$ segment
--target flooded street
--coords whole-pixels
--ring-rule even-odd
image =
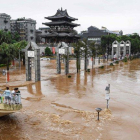
[[[126,63],[122,62],[113,66],[105,65],[104,69],[101,69],[96,66],[91,72],[84,72],[83,69],[84,65],[82,60],[81,72],[76,75],[75,61],[71,59],[70,66],[70,71],[71,79],[64,75],[64,66],[62,63],[62,74],[58,75],[56,73],[56,60],[46,61],[41,61],[41,81],[35,83],[33,70],[32,78],[31,82],[25,80],[25,69],[22,65],[21,72],[19,69],[11,68],[10,75],[10,81],[8,84],[11,90],[16,87],[19,87],[22,97],[23,109],[16,113],[6,116],[0,118],[0,140],[139,140],[140,138],[140,69],[140,58]],[[105,88],[109,83],[111,87],[109,106],[110,111],[106,109]],[[0,72],[0,89],[4,89],[6,87],[5,82],[5,77]],[[94,109],[98,107],[102,108],[100,115],[100,121],[97,121],[97,113]],[[91,61],[89,67],[91,69]]]

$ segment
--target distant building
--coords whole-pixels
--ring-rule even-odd
[[[87,39],[87,37],[89,41],[90,40],[94,41],[98,43],[101,43],[101,37],[107,35],[114,34],[118,36],[120,36],[124,33],[121,31],[111,31],[104,27],[101,28],[103,29],[100,29],[94,26],[90,26],[87,31],[83,31],[81,34],[82,39],[85,39],[83,38]]]
[[[58,9],[55,15],[47,17],[44,17],[49,20],[50,20],[50,22],[42,23],[45,25],[50,27],[50,31],[47,33],[43,35],[40,36],[45,39],[45,43],[58,43],[63,41],[67,43],[72,43],[77,41],[77,40],[81,37],[77,35],[74,29],[76,27],[81,25],[79,24],[74,23],[72,22],[79,19],[75,18],[74,18],[68,15],[67,10],[62,10],[62,7],[60,11],[60,9]]]
[[[44,44],[45,43],[45,39],[40,36],[44,35],[43,36],[48,34],[50,32],[50,28],[48,27],[42,27],[37,30],[36,31],[36,43],[39,44]]]
[[[9,31],[11,31],[10,26],[10,19],[11,19],[10,15],[8,15],[4,13],[0,13],[0,30]]]
[[[30,19],[21,18],[19,18],[15,20],[11,20],[11,33],[13,34],[17,32],[20,36],[20,40],[25,40],[29,42],[30,41],[31,41],[35,42],[36,40],[36,22],[35,20],[28,18]]]

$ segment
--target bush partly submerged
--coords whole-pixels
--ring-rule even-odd
[[[105,67],[103,66],[101,66],[98,68],[102,69]]]
[[[90,69],[87,69],[86,72],[90,72]]]
[[[123,62],[127,62],[127,58],[126,56],[123,60]]]
[[[68,75],[68,78],[71,78],[71,75]]]
[[[110,66],[114,66],[114,64],[112,63],[110,63]]]
[[[115,61],[116,64],[119,64],[119,61]]]

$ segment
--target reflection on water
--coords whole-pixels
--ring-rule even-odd
[[[56,71],[56,62],[52,60],[50,62],[46,61],[41,61],[41,70],[42,72],[41,77],[42,81],[31,84],[20,88],[23,95],[26,91],[34,98],[40,96],[44,99],[41,100],[22,100],[23,104],[23,109],[19,112],[9,116],[0,119],[0,138],[7,138],[11,137],[13,139],[24,139],[31,140],[29,139],[40,140],[46,139],[50,140],[54,139],[55,140],[81,140],[79,139],[88,140],[95,140],[93,139],[104,140],[125,139],[129,140],[136,139],[136,140],[140,138],[140,128],[139,130],[140,122],[139,117],[140,110],[139,106],[140,102],[140,85],[139,87],[140,79],[140,59],[125,63],[121,62],[113,66],[105,65],[104,70],[96,67],[90,72],[84,72],[82,66],[81,72],[77,74],[75,66],[75,61],[71,60],[70,65],[71,78],[68,78],[64,73],[64,69],[62,69],[62,74],[57,76]],[[109,104],[110,110],[105,109],[106,105],[105,94],[105,88],[109,83],[111,86],[111,91],[110,96],[111,98]],[[97,117],[97,113],[94,109],[100,106],[103,110],[100,114],[100,122],[96,121]],[[18,79],[16,73],[14,73],[15,79],[15,84]],[[24,78],[24,74],[20,76]],[[11,131],[17,132],[13,134]],[[45,94],[45,97],[41,96]],[[7,131],[11,133],[7,134]],[[92,66],[90,64],[89,68]]]
[[[39,80],[37,83],[36,81],[34,85],[32,84],[27,85],[27,89],[30,94],[37,95],[42,95],[41,86],[41,82]],[[35,89],[33,89],[33,88],[35,84]]]

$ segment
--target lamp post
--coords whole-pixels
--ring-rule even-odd
[[[19,50],[19,69],[21,69],[21,65],[20,58],[20,48]]]
[[[97,50],[98,46],[97,47],[98,44],[96,40],[95,45],[96,53],[96,58],[97,56],[97,52],[98,54]],[[99,64],[99,59],[98,62]]]
[[[96,108],[95,110],[97,111],[98,115],[97,119],[99,122],[99,113],[103,110],[100,108]]]
[[[107,93],[105,94],[105,98],[107,101],[107,108],[108,110],[109,106],[110,94],[109,96],[110,92],[110,84],[108,84],[108,87],[107,85],[105,89]]]
[[[2,69],[4,70],[2,72],[3,76],[6,76],[6,85],[7,83],[7,70]]]

